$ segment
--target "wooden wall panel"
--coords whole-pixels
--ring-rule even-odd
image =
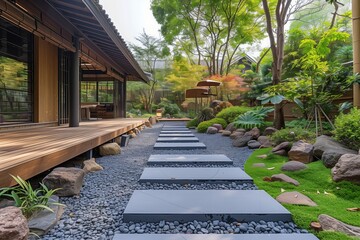
[[[50,43],[41,39],[42,38],[35,37],[34,46],[35,44],[34,53],[34,92],[35,96],[34,103],[34,118],[35,122],[49,122],[58,121],[58,48]]]

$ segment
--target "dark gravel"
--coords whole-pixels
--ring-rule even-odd
[[[104,171],[88,174],[85,178],[85,183],[80,196],[61,198],[61,202],[67,206],[61,219],[56,226],[46,235],[41,239],[74,239],[78,240],[87,239],[111,239],[115,233],[282,233],[307,232],[297,228],[294,223],[270,222],[228,223],[216,221],[180,223],[176,222],[142,223],[123,223],[122,214],[132,193],[136,189],[257,189],[253,184],[239,184],[235,183],[223,184],[199,184],[195,185],[165,184],[141,184],[137,182],[145,166],[147,160],[151,154],[181,154],[185,152],[189,154],[224,154],[234,161],[234,166],[243,168],[245,161],[252,151],[247,148],[240,148],[232,147],[231,140],[218,134],[214,135],[199,134],[192,130],[201,142],[205,143],[208,149],[200,150],[153,150],[156,139],[164,123],[159,123],[151,128],[146,128],[135,138],[130,140],[129,146],[122,148],[121,155],[98,158],[97,162],[104,167]],[[179,125],[185,125],[180,122],[164,124]]]

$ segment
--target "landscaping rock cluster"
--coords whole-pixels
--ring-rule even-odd
[[[340,181],[345,180],[358,184],[360,184],[360,155],[354,154],[345,154],[341,156],[339,160],[335,166],[331,171],[333,180],[337,182]]]
[[[20,208],[9,206],[10,207],[2,208],[0,210],[0,239],[7,239],[26,240],[28,239],[29,231],[27,220],[23,215],[20,209]]]

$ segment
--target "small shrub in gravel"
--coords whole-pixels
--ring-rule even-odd
[[[227,125],[227,123],[224,119],[220,118],[214,118],[212,119],[211,120],[202,122],[198,125],[197,130],[200,133],[205,133],[207,131],[208,127],[210,127],[214,124],[221,124],[224,129]]]
[[[276,145],[277,145],[283,142],[288,142],[293,143],[302,140],[309,143],[314,143],[316,136],[314,132],[311,132],[301,128],[294,128],[288,129],[290,128],[286,128],[275,132],[270,138],[272,142]]]

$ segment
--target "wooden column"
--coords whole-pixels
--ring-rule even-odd
[[[353,56],[354,66],[353,64],[354,73],[360,73],[360,1],[358,0],[352,0],[352,7],[353,27]],[[356,83],[353,87],[353,102],[354,106],[359,107],[360,107],[360,85]]]
[[[75,36],[74,41],[74,42],[76,50],[72,55],[72,70],[70,82],[70,106],[69,123],[69,127],[79,127],[80,115],[80,68],[79,47],[79,39]]]
[[[120,113],[119,117],[124,118],[126,118],[126,83],[127,77],[125,77],[124,80],[125,81],[119,82],[119,88],[120,98],[119,109]]]

